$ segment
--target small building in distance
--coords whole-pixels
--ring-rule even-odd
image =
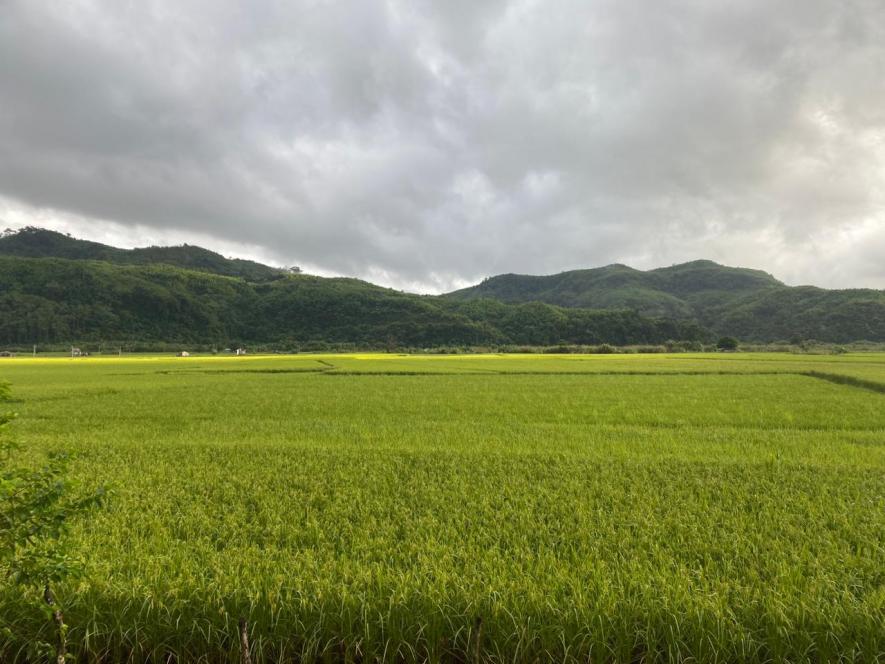
[[[9,351],[0,351],[0,358],[12,358],[16,357],[16,353]]]
[[[178,357],[188,357],[190,356],[189,352],[185,351],[182,351],[177,354]]]
[[[244,348],[237,348],[235,352],[236,356],[241,356],[246,355],[246,349]]]

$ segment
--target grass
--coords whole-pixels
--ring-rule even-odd
[[[110,481],[117,489],[111,508],[77,527],[71,545],[88,561],[87,576],[76,587],[62,589],[72,644],[85,661],[238,661],[237,619],[248,617],[255,658],[261,661],[345,660],[422,661],[544,661],[877,661],[885,658],[885,398],[872,387],[885,385],[885,355],[810,356],[731,354],[652,356],[421,356],[371,355],[226,358],[18,359],[0,363],[0,378],[13,382],[21,417],[14,431],[31,453],[60,448],[77,451],[76,472],[89,481]],[[13,661],[28,640],[50,629],[42,615],[31,614],[11,588],[0,588],[0,618],[13,636],[0,637],[0,660]],[[844,377],[839,384],[810,374]]]

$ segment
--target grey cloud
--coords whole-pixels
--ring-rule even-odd
[[[77,214],[85,235],[100,236],[107,224],[216,238],[220,246],[244,240],[284,263],[309,264],[325,271],[371,277],[393,285],[440,290],[500,271],[547,272],[619,261],[647,267],[700,257],[767,269],[791,281],[885,287],[885,265],[868,252],[885,241],[885,5],[877,0],[751,0],[736,4],[667,0],[651,3],[614,0],[408,2],[230,1],[121,3],[83,0],[60,5],[42,0],[0,1],[0,195],[30,210]]]

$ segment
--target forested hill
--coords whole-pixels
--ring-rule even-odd
[[[104,261],[0,256],[0,346],[91,341],[152,341],[231,345],[266,342],[294,348],[320,343],[424,347],[456,345],[549,344],[643,344],[708,338],[696,324],[641,316],[633,312],[568,309],[542,304],[509,305],[493,301],[465,302],[408,294],[353,279],[318,277],[284,273],[272,281],[257,282],[165,265],[119,265]]]
[[[645,272],[618,265],[546,276],[502,275],[442,297],[408,294],[353,279],[330,279],[303,275],[245,260],[231,259],[192,245],[124,250],[35,227],[0,235],[0,344],[61,343],[71,341],[129,340],[206,343],[263,342],[300,344],[314,342],[423,346],[515,344],[639,344],[733,336],[748,341],[811,339],[830,342],[885,341],[885,290],[827,290],[811,287],[789,287],[764,272],[699,261]]]
[[[548,276],[506,274],[490,278],[477,285],[450,293],[449,297],[464,300],[487,298],[514,303],[540,301],[567,307],[598,308],[602,309],[621,308],[635,309],[651,314],[685,318],[694,316],[709,303],[718,302],[738,296],[784,287],[784,285],[769,274],[755,270],[722,266],[710,261],[696,261],[689,263],[645,272],[618,264],[592,269],[570,271]]]
[[[248,260],[227,258],[217,253],[197,246],[189,245],[162,247],[155,246],[126,250],[99,243],[73,238],[64,234],[42,228],[28,227],[12,232],[6,231],[0,238],[0,255],[34,258],[59,258],[79,260],[98,260],[117,264],[140,265],[164,264],[222,275],[237,277],[256,282],[276,279],[285,274],[284,270]]]
[[[560,306],[600,309],[629,309],[648,316],[662,316],[697,322],[714,333],[733,335],[743,340],[772,341],[796,338],[835,342],[864,340],[885,342],[885,291],[868,289],[830,290],[807,286],[789,287],[763,271],[723,266],[711,261],[702,260],[648,271],[641,271],[622,265],[566,272],[548,276],[506,274],[490,278],[475,286],[450,293],[445,297],[458,301],[494,300],[509,303],[543,302]]]

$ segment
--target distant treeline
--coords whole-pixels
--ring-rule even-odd
[[[58,344],[73,341],[163,342],[171,344],[200,344],[230,347],[260,343],[307,349],[339,344],[381,348],[411,347],[588,344],[661,344],[667,341],[710,341],[710,334],[693,322],[643,316],[633,311],[601,311],[559,307],[542,303],[508,304],[490,300],[465,301],[408,294],[353,279],[332,279],[295,274],[280,274],[278,279],[256,282],[164,265],[119,265],[101,261],[0,256],[0,345]]]

